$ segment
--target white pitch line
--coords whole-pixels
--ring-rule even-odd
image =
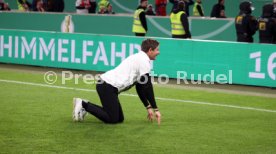
[[[195,104],[204,105],[215,106],[222,107],[239,109],[248,110],[258,111],[265,112],[276,113],[276,110],[260,109],[262,108],[247,107],[231,105],[217,104],[215,103],[203,102],[188,100],[182,100],[178,99],[166,98],[156,97],[157,100],[173,102],[178,102]],[[91,92],[96,92],[96,90],[87,89],[81,88],[68,87],[62,86],[58,86],[46,84],[36,83],[19,81],[11,80],[6,80],[0,79],[0,82],[10,83],[27,85],[44,87],[62,89],[73,90]],[[134,97],[138,97],[137,95],[133,94],[128,94],[124,93],[120,95]]]

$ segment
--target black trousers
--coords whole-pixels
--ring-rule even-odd
[[[102,81],[101,81],[96,85],[96,89],[102,104],[102,107],[92,103],[88,102],[84,102],[82,103],[85,110],[96,117],[100,120],[106,123],[120,123],[124,121],[124,117],[123,113],[118,97],[118,89],[107,83]]]
[[[253,37],[254,36],[250,36],[238,35],[237,38],[237,42],[244,42],[253,43],[254,42]]]
[[[173,38],[185,39],[189,38],[189,36],[185,34],[186,35],[172,35],[172,39]]]
[[[142,37],[146,35],[145,33],[135,33],[135,36],[139,36]]]

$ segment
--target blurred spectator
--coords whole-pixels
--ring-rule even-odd
[[[191,38],[191,34],[189,28],[189,26],[188,17],[184,11],[185,7],[185,3],[183,1],[179,1],[177,7],[177,9],[173,9],[175,10],[171,13],[170,18],[171,24],[171,28],[172,38],[183,38],[181,39]]]
[[[273,10],[274,8],[272,4],[267,4],[263,6],[263,10],[261,18],[259,20],[259,39],[260,43],[272,43],[276,44],[276,19],[274,18],[273,17]]]
[[[211,13],[211,17],[222,18],[226,18],[225,11],[224,1],[225,2],[224,0],[218,0],[218,3],[213,6]]]
[[[177,6],[179,1],[183,1],[185,4],[185,10],[184,10],[187,16],[189,16],[189,6],[194,4],[194,1],[192,0],[169,0],[173,5],[173,7],[171,11],[172,12],[174,11],[172,10],[177,10]]]
[[[43,0],[44,6],[48,12],[54,12],[54,6],[55,0]]]
[[[226,18],[225,11],[226,10],[221,10],[220,13],[220,18]]]
[[[38,0],[33,0],[32,3],[32,7],[33,11],[37,11],[36,5],[37,7],[37,1],[40,1]]]
[[[156,15],[153,10],[153,8],[151,4],[149,4],[145,13],[147,14],[145,15],[149,15],[154,16]]]
[[[18,8],[19,11],[30,11],[31,9],[31,4],[26,0],[17,0]]]
[[[76,0],[76,13],[81,14],[88,14],[88,11],[91,6],[90,7],[90,3],[89,0]]]
[[[90,7],[88,11],[90,12],[88,13],[96,13],[97,4],[96,0],[89,0],[90,4],[91,7]]]
[[[251,15],[253,8],[250,2],[247,1],[240,3],[239,9],[240,7],[240,12],[238,16],[235,19],[235,24],[237,37],[237,41],[240,42],[246,42],[250,43],[254,42],[253,37],[253,36],[258,29],[258,23],[255,17]]]
[[[0,0],[0,11],[10,11],[11,10],[8,4],[9,3],[5,3],[4,0]]]
[[[49,3],[51,6],[52,2],[53,1],[55,0],[41,0],[43,1],[43,5],[46,11],[49,11]],[[50,5],[50,10],[51,8],[51,7]]]
[[[43,1],[39,0],[38,1],[36,5],[36,7],[37,11],[41,12],[45,12],[45,7],[44,9]]]
[[[203,12],[202,1],[200,0],[196,0],[196,1],[193,8],[193,16],[204,16],[204,10]]]
[[[107,0],[100,0],[100,2],[98,4],[99,9],[98,13],[100,14],[104,14],[107,10],[108,4],[109,6],[109,1]]]
[[[33,12],[34,11],[45,12],[46,10],[45,5],[42,0],[33,0],[32,5]]]
[[[155,7],[156,13],[156,15],[159,16],[166,16],[166,12],[167,0],[155,0],[155,5],[156,9]]]
[[[52,11],[55,12],[63,12],[65,6],[64,5],[64,0],[54,0],[52,4],[52,9],[53,7]]]
[[[106,14],[115,14],[115,12],[113,12],[113,8],[111,4],[109,3],[107,7],[107,10],[103,13]]]
[[[132,30],[133,33],[135,33],[135,36],[145,36],[148,30],[147,25],[146,17],[145,13],[145,9],[146,9],[148,4],[148,0],[140,0],[140,4],[134,13],[134,17],[133,15],[134,20]]]

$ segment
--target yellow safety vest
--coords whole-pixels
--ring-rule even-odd
[[[170,14],[171,26],[171,31],[172,35],[185,35],[186,33],[183,26],[182,27],[181,19],[181,15],[186,13],[183,11],[178,12],[177,14],[173,13]]]
[[[137,33],[146,33],[146,31],[143,26],[142,27],[141,21],[139,17],[140,13],[144,12],[144,11],[143,9],[139,9],[135,11],[134,16],[134,20],[133,25],[132,32]]]
[[[17,0],[18,10],[21,11],[26,11],[24,7],[23,8],[22,4],[20,4],[18,0]],[[23,0],[24,4],[26,1],[27,0]]]
[[[193,15],[196,16],[200,16],[200,15],[197,8],[198,5],[201,6],[202,11],[203,15],[204,13],[202,5],[196,2],[193,8]]]
[[[99,9],[100,12],[102,8],[107,9],[108,4],[109,4],[108,0],[102,0],[98,3]]]

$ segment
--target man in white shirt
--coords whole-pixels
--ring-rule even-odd
[[[82,121],[87,112],[93,115],[102,121],[106,123],[119,123],[123,122],[124,118],[123,112],[118,98],[119,93],[129,89],[136,84],[136,90],[140,99],[144,105],[147,110],[148,114],[148,118],[151,122],[153,120],[155,114],[158,124],[162,123],[161,122],[161,114],[157,107],[155,99],[152,85],[149,74],[151,69],[150,60],[155,60],[156,56],[159,55],[159,42],[155,40],[151,39],[145,39],[142,43],[140,52],[130,56],[124,60],[121,64],[114,69],[109,71],[105,73],[100,76],[101,80],[98,81],[96,88],[102,104],[102,107],[94,104],[88,101],[78,98],[74,98],[73,101],[74,110],[73,111],[73,121]]]

